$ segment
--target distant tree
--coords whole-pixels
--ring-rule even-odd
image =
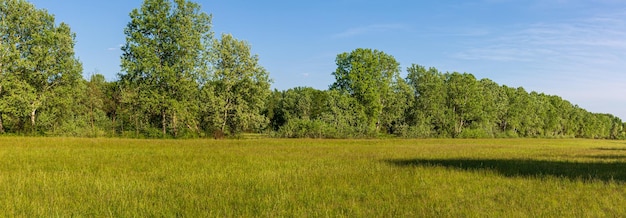
[[[331,85],[331,89],[345,92],[356,99],[364,108],[368,119],[368,126],[373,130],[379,130],[382,124],[383,110],[390,104],[389,99],[393,94],[394,86],[400,78],[399,75],[400,70],[399,64],[394,57],[378,50],[366,49],[359,48],[349,53],[343,53],[338,55],[336,59],[337,69],[333,74],[336,80],[334,84]]]
[[[327,131],[336,128],[325,122],[322,118],[323,113],[329,111],[328,96],[327,92],[308,87],[296,87],[283,91],[275,91],[273,95],[277,100],[275,104],[274,114],[268,117],[275,130],[279,130],[279,134],[285,137],[309,137],[313,138],[332,137],[336,137],[334,134]]]
[[[287,122],[284,114],[282,105],[283,95],[284,91],[280,91],[275,88],[267,99],[265,103],[265,108],[262,113],[262,114],[268,118],[270,130],[276,131]]]
[[[118,131],[123,133],[123,122],[120,122],[120,115],[123,108],[122,99],[122,91],[119,81],[113,81],[111,82],[106,82],[102,90],[104,94],[103,102],[103,106],[102,110],[110,121],[110,135],[117,135]]]
[[[611,120],[609,136],[610,139],[620,139],[623,135],[625,130],[624,129],[623,123],[621,119],[617,117],[610,114],[607,114],[607,118],[608,116]]]
[[[435,68],[429,68],[428,70],[422,66],[415,64],[408,68],[407,82],[413,89],[415,93],[413,95],[415,99],[410,111],[409,118],[409,124],[416,127],[413,131],[419,131],[414,135],[425,137],[434,137],[438,136],[447,137],[451,124],[451,119],[447,116],[448,112],[447,101],[448,96],[447,87],[445,83],[445,75],[441,73]]]
[[[560,136],[564,135],[563,128],[563,122],[564,116],[566,113],[567,107],[559,97],[555,96],[546,95],[542,93],[541,95],[542,101],[545,106],[545,116],[543,124],[543,130],[544,136],[551,137]]]
[[[483,114],[482,119],[480,125],[484,129],[488,136],[494,137],[499,134],[503,133],[500,128],[501,120],[504,116],[508,108],[508,98],[504,89],[504,88],[499,85],[493,81],[488,79],[481,79],[479,82],[481,87],[481,91],[482,97],[485,100],[482,108]]]
[[[449,115],[454,121],[454,137],[460,137],[466,127],[475,127],[476,123],[479,123],[482,118],[483,114],[482,110],[484,101],[482,98],[480,87],[477,81],[473,75],[464,73],[465,74],[455,73],[447,74],[446,82],[448,93],[448,100],[447,102],[449,110]]]
[[[258,130],[264,128],[267,124],[267,118],[261,114],[266,100],[270,93],[270,81],[268,72],[258,63],[259,59],[257,55],[252,55],[250,45],[244,41],[239,41],[229,34],[223,34],[219,40],[215,40],[211,51],[212,57],[212,64],[214,71],[207,86],[204,91],[206,99],[205,102],[210,102],[206,109],[207,113],[205,117],[210,125],[210,129],[214,131],[220,131],[224,133],[236,134],[248,130]]]
[[[371,118],[367,116],[366,108],[355,98],[344,92],[336,90],[327,91],[327,110],[321,114],[320,118],[323,122],[328,124],[336,129],[336,132],[328,134],[338,138],[352,138],[371,137],[371,129],[370,122]]]
[[[391,91],[387,98],[385,106],[383,109],[384,113],[381,114],[380,121],[381,125],[388,134],[402,135],[409,123],[408,116],[410,113],[410,106],[413,105],[414,97],[413,98],[414,91],[410,85],[403,78],[396,78],[391,86]]]
[[[104,135],[106,131],[112,127],[113,119],[108,116],[111,111],[111,107],[117,106],[113,100],[116,96],[115,93],[111,93],[111,83],[106,81],[105,77],[101,74],[96,73],[92,75],[88,81],[85,81],[86,84],[85,89],[86,89],[83,102],[85,110],[83,113],[86,118],[86,123],[90,130],[88,134],[90,136],[96,137]],[[114,131],[108,135],[115,135]]]
[[[526,131],[525,135],[528,137],[538,137],[544,135],[543,130],[544,122],[544,118],[547,116],[546,111],[548,110],[547,105],[545,101],[543,101],[543,96],[536,91],[532,91],[529,95],[528,114],[525,115],[524,124]]]
[[[82,65],[74,55],[74,35],[67,24],[63,23],[56,25],[54,16],[43,10],[36,9],[33,5],[23,0],[5,0],[0,2],[0,47],[2,51],[0,58],[0,131],[4,130],[4,115],[11,120],[11,128],[21,132],[28,124],[31,131],[39,130],[45,131],[58,126],[63,120],[62,116],[69,114],[58,111],[62,108],[74,107],[75,93],[80,93],[75,90],[81,80]],[[39,129],[39,121],[43,123]]]
[[[576,121],[577,117],[576,106],[572,104],[568,101],[561,99],[562,101],[561,106],[557,106],[557,109],[561,110],[559,112],[562,117],[561,121],[561,125],[562,129],[561,134],[565,136],[571,137],[575,137],[575,134],[577,130],[577,126]],[[554,97],[561,98],[557,96],[556,96]]]
[[[280,103],[285,119],[303,119],[310,120],[319,119],[321,115],[324,111],[328,111],[327,105],[328,95],[323,91],[308,87],[296,87],[291,89],[290,89],[283,92],[283,97]]]
[[[184,0],[145,0],[141,8],[133,10],[130,14],[131,20],[124,31],[127,43],[122,47],[122,70],[126,73],[121,75],[122,85],[126,91],[134,92],[124,96],[133,98],[125,101],[136,101],[136,105],[126,109],[135,110],[135,118],[145,117],[145,122],[151,127],[160,127],[163,138],[170,133],[176,138],[183,127],[188,127],[190,131],[197,131],[199,122],[197,119],[199,111],[199,91],[201,79],[206,77],[207,71],[207,56],[205,52],[212,39],[211,24],[211,16],[201,11],[198,4]]]

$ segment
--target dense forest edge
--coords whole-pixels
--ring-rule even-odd
[[[520,137],[626,139],[626,123],[611,114],[592,113],[559,97],[499,84],[489,79],[478,79],[469,73],[445,72],[415,64],[406,69],[406,78],[400,77],[401,67],[393,56],[374,49],[360,48],[336,55],[337,70],[331,74],[337,79],[326,91],[307,87],[297,87],[287,90],[272,90],[269,72],[258,63],[259,57],[251,53],[251,45],[226,33],[216,38],[212,30],[212,16],[202,11],[199,4],[184,0],[145,0],[141,6],[129,13],[131,20],[123,30],[126,37],[120,64],[122,69],[117,81],[106,81],[103,75],[96,73],[84,79],[82,65],[74,54],[75,35],[66,23],[56,24],[54,16],[24,0],[0,0],[0,134],[5,135],[153,138],[214,138],[237,137],[244,133],[256,133],[288,138],[366,138],[389,137],[424,138],[495,138]]]

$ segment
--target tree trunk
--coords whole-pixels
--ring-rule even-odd
[[[226,99],[226,105],[224,109],[223,122],[221,126],[221,132],[224,133],[226,124],[227,124],[227,120],[229,104],[230,104],[229,99]]]
[[[174,138],[178,137],[177,136],[177,117],[175,112],[173,115],[173,121],[172,119],[173,125],[173,130]]]
[[[112,115],[112,136],[115,136],[116,134],[116,115],[114,112]],[[123,130],[123,127],[122,128]]]
[[[34,133],[36,121],[36,113],[37,109],[33,109],[30,115],[31,123],[31,131],[33,131]]]
[[[90,104],[90,109],[89,113],[90,117],[90,122],[92,134],[96,137],[97,137],[97,135],[95,129],[95,123],[94,110],[94,106],[92,101]]]
[[[165,138],[166,136],[166,130],[167,132],[166,124],[167,126],[166,115],[165,110],[162,110],[161,114],[162,116],[162,135],[163,133],[162,137]]]
[[[3,125],[2,113],[0,113],[0,133],[5,133],[5,131]],[[3,88],[1,84],[0,87],[0,92],[1,94],[3,90],[2,90]],[[2,64],[0,62],[0,69],[1,71],[2,67]],[[1,74],[2,76],[2,72],[0,71],[0,76]],[[1,45],[1,41],[0,43]]]
[[[3,125],[3,122],[2,113],[0,113],[0,134],[6,133],[5,132]]]

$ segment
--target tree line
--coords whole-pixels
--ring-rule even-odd
[[[407,77],[401,77],[400,65],[394,57],[381,51],[361,48],[337,55],[337,70],[331,74],[337,79],[326,91],[307,87],[297,87],[282,91],[270,89],[271,81],[269,74],[258,62],[258,56],[251,53],[249,44],[228,34],[214,37],[210,15],[202,11],[199,4],[184,0],[145,0],[140,7],[130,12],[131,20],[124,29],[126,41],[122,48],[121,71],[117,81],[106,81],[102,74],[94,74],[85,80],[81,64],[74,54],[75,36],[65,22],[57,25],[53,15],[23,0],[0,0],[0,133],[24,135],[53,135],[95,137],[180,138],[209,137],[235,137],[242,133],[262,133],[277,137],[346,138],[389,136],[419,138],[444,137],[467,138],[516,137],[573,137],[617,139],[626,137],[625,123],[614,115],[591,113],[559,97],[500,85],[488,79],[476,79],[472,74],[441,72],[434,68],[413,65],[407,69]]]

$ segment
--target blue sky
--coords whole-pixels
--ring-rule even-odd
[[[360,48],[378,49],[394,56],[402,65],[403,71],[413,63],[436,68],[442,71],[472,73],[478,78],[489,78],[500,84],[560,96],[592,112],[611,113],[626,120],[626,1],[618,0],[463,0],[429,1],[388,0],[384,1],[333,0],[307,1],[279,0],[254,1],[232,0],[214,1],[198,0],[205,12],[213,14],[213,29],[218,37],[220,33],[230,33],[239,39],[248,41],[274,81],[273,87],[280,90],[300,86],[309,86],[324,90],[335,80],[331,74],[336,67],[334,61],[337,54]],[[56,16],[58,22],[67,22],[77,35],[76,53],[83,63],[85,77],[95,72],[103,74],[110,80],[116,80],[119,71],[120,47],[125,41],[123,30],[129,20],[128,12],[141,6],[142,0],[118,0],[96,1],[74,0],[30,0],[39,8],[44,8]]]

